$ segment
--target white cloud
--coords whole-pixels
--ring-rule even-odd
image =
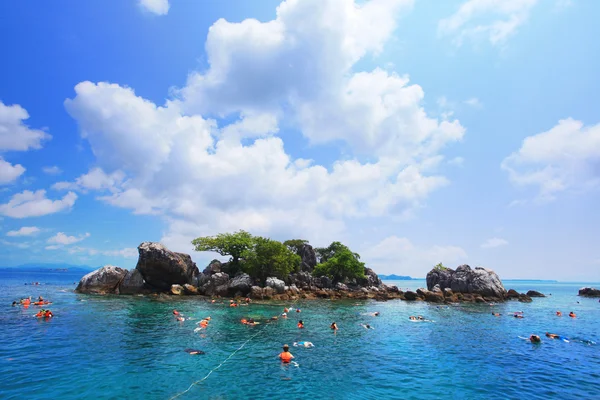
[[[26,169],[20,164],[13,165],[6,161],[0,156],[0,185],[11,183],[13,182],[24,173]]]
[[[539,188],[538,200],[553,200],[556,193],[570,189],[581,190],[597,187],[600,183],[598,171],[600,167],[600,124],[585,127],[583,122],[570,119],[560,120],[558,124],[548,131],[525,138],[520,149],[503,160],[501,167],[508,172],[511,182],[519,186],[533,186]]]
[[[77,237],[75,236],[69,236],[62,232],[58,232],[56,235],[48,239],[47,243],[59,245],[68,245],[76,243],[81,241],[89,237],[91,235],[88,233],[86,233]]]
[[[394,30],[398,13],[412,4],[412,0],[375,0],[359,6],[350,0],[313,0],[301,2],[290,0],[279,5],[276,20],[262,23],[253,19],[234,24],[221,19],[211,27],[206,44],[210,69],[204,73],[191,73],[186,86],[175,92],[178,98],[160,106],[138,96],[131,89],[108,83],[81,82],[75,87],[76,97],[65,101],[66,110],[76,119],[96,158],[97,167],[71,183],[60,182],[55,189],[97,190],[99,199],[118,207],[131,209],[138,214],[160,214],[169,224],[162,241],[176,249],[189,251],[191,237],[244,228],[258,234],[295,236],[304,235],[323,244],[344,232],[346,219],[382,216],[401,217],[420,207],[432,192],[449,183],[445,177],[429,173],[442,158],[439,154],[446,144],[461,140],[465,130],[458,121],[439,120],[428,116],[423,107],[424,90],[406,77],[377,68],[369,72],[352,73],[351,69],[363,56],[380,52]],[[284,150],[284,141],[278,136],[280,120],[292,125],[314,144],[332,142],[350,145],[345,159],[325,165],[303,158],[295,159]],[[220,124],[201,115],[227,116],[228,125]],[[369,162],[359,161],[364,154]]]
[[[459,156],[460,157],[455,157],[449,160],[448,163],[448,164],[458,166],[462,166],[464,163],[464,158]]]
[[[68,254],[75,254],[84,253],[90,256],[95,256],[99,255],[112,257],[131,258],[137,258],[139,254],[137,248],[126,248],[115,250],[100,250],[92,248],[76,246],[67,248]],[[47,246],[46,249],[54,250],[60,248],[60,246]]]
[[[31,247],[31,243],[26,242],[22,242],[16,243],[18,242],[13,242],[7,241],[3,239],[0,239],[0,243],[6,246],[17,247],[15,248],[23,249],[27,249]]]
[[[63,171],[57,166],[45,166],[47,167],[43,167],[42,170],[45,174],[52,175],[58,175],[62,173]]]
[[[36,234],[40,232],[40,229],[36,227],[22,227],[18,230],[8,231],[5,235],[14,237],[19,236],[31,236]]]
[[[480,247],[483,248],[493,248],[508,245],[508,241],[504,239],[500,238],[491,238],[482,243]]]
[[[31,149],[37,149],[41,148],[41,143],[45,140],[49,140],[52,136],[41,130],[30,129],[23,121],[29,118],[27,111],[17,104],[7,106],[0,100],[0,151],[25,151]]]
[[[0,204],[0,214],[6,216],[14,218],[22,218],[42,216],[62,211],[71,208],[74,204],[77,198],[76,194],[72,192],[68,192],[62,199],[56,200],[51,200],[46,197],[46,190],[38,190],[34,192],[26,190],[13,196],[7,204]]]
[[[139,4],[144,10],[148,11],[157,15],[166,15],[168,12],[170,7],[169,0],[139,0]]]
[[[509,37],[514,35],[520,26],[527,21],[530,11],[536,4],[538,0],[468,0],[463,3],[455,14],[439,21],[438,28],[439,35],[453,36],[454,45],[461,46],[465,39],[476,40],[482,38],[488,39],[492,45],[503,45]]]
[[[483,105],[478,98],[473,97],[463,102],[466,104],[474,108],[483,108]]]
[[[467,254],[461,247],[449,245],[442,246],[438,245],[427,247],[423,247],[415,246],[409,239],[395,236],[390,236],[373,246],[368,247],[361,252],[361,260],[366,262],[367,266],[382,274],[390,274],[409,275],[413,277],[424,277],[436,263],[443,262],[446,266],[453,267],[467,261]]]

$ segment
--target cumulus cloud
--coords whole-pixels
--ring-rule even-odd
[[[98,165],[74,182],[58,183],[54,189],[95,190],[102,201],[137,213],[162,215],[169,225],[161,241],[177,249],[189,251],[191,237],[238,229],[276,236],[304,235],[323,244],[344,232],[346,219],[404,215],[422,204],[432,192],[448,184],[447,178],[430,173],[444,146],[461,139],[465,131],[458,121],[439,120],[428,116],[422,105],[425,94],[419,85],[408,83],[410,78],[380,69],[355,73],[351,69],[364,56],[381,51],[394,30],[399,13],[413,3],[406,0],[374,0],[357,6],[352,0],[302,1],[288,0],[279,5],[275,20],[264,22],[249,19],[235,24],[220,19],[210,29],[206,45],[210,68],[205,72],[191,74],[185,87],[175,91],[176,97],[161,106],[136,95],[133,89],[109,83],[80,82],[75,88],[76,96],[65,101],[66,110],[78,122],[82,137],[88,140]],[[278,130],[281,119],[299,130],[313,144],[342,142],[349,146],[348,157],[323,166],[311,159],[296,159],[286,152]]]
[[[504,239],[500,238],[492,238],[485,241],[485,242],[481,244],[481,248],[494,248],[502,246],[508,245],[508,241]]]
[[[42,142],[51,138],[51,136],[42,130],[37,130],[29,128],[23,121],[27,120],[30,117],[26,110],[17,104],[7,106],[0,100],[0,151],[26,151],[30,149],[38,149],[42,147]]]
[[[31,236],[36,234],[40,232],[40,229],[36,227],[21,227],[21,228],[17,230],[9,231],[5,234],[8,236],[16,237],[17,236]]]
[[[424,277],[436,263],[442,262],[446,265],[451,266],[455,264],[458,265],[467,261],[467,253],[461,247],[450,245],[437,245],[426,247],[416,246],[408,238],[391,236],[384,239],[380,242],[367,248],[360,253],[363,261],[370,267],[379,273],[386,274],[390,274],[409,275],[413,277]]]
[[[26,170],[23,166],[19,164],[13,165],[6,161],[0,156],[0,185],[11,183],[21,176]]]
[[[72,247],[67,248],[68,254],[86,254],[90,256],[95,256],[100,255],[112,257],[130,258],[134,258],[138,257],[138,250],[135,248],[126,248],[115,250],[100,250],[93,248],[77,246]],[[47,246],[46,249],[52,250],[61,248],[58,246]]]
[[[63,171],[57,166],[45,166],[47,167],[43,167],[42,170],[45,174],[50,175],[58,175],[62,173]]]
[[[62,232],[58,232],[57,234],[47,240],[47,243],[58,245],[68,245],[76,243],[82,241],[90,236],[89,232],[79,236],[69,236]]]
[[[140,7],[145,10],[157,15],[166,15],[168,12],[170,7],[169,0],[139,0]]]
[[[520,149],[503,160],[501,167],[508,172],[511,182],[519,186],[533,186],[539,189],[538,200],[553,200],[557,193],[570,189],[575,190],[583,190],[598,186],[600,182],[600,124],[585,127],[582,122],[570,119],[561,120],[550,130],[525,138]]]
[[[8,246],[15,247],[21,249],[27,249],[31,247],[31,243],[25,242],[13,242],[7,241],[3,239],[0,239],[0,243],[6,246]]]
[[[53,200],[46,198],[46,190],[38,190],[34,192],[27,190],[12,196],[7,204],[0,204],[0,214],[12,218],[22,218],[42,216],[55,213],[69,209],[73,206],[78,196],[73,192],[69,192],[61,199]]]
[[[517,32],[518,28],[527,21],[530,11],[536,4],[538,0],[468,0],[461,5],[456,13],[447,18],[441,20],[438,24],[438,34],[445,36],[452,36],[454,45],[461,46],[466,39],[476,40],[482,38],[489,40],[492,45],[501,45]]]

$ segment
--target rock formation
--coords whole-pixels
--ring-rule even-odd
[[[590,297],[600,297],[600,290],[595,288],[585,287],[583,288],[581,288],[578,293],[579,296]]]
[[[507,293],[501,281],[495,272],[490,269],[477,267],[473,270],[469,265],[460,265],[456,270],[448,269],[433,269],[427,274],[426,278],[428,290],[432,290],[437,284],[442,291],[447,288],[451,289],[453,293],[458,293],[476,295],[492,300],[504,300]]]
[[[111,265],[106,265],[97,270],[89,273],[82,278],[74,291],[81,293],[100,294],[105,294],[116,293],[121,282],[128,272],[127,270]]]
[[[146,283],[147,284],[159,290],[169,290],[173,284],[192,284],[199,271],[196,265],[188,254],[176,253],[169,250],[160,243],[144,242],[138,246],[139,257],[136,269],[140,271]]]
[[[304,244],[299,253],[302,261],[301,266],[301,271],[312,272],[317,264],[317,259],[316,254],[312,246],[308,244]]]

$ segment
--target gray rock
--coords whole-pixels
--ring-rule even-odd
[[[263,298],[268,299],[269,299],[275,294],[275,290],[271,287],[265,287],[262,289],[263,297]]]
[[[313,276],[309,273],[304,271],[302,271],[295,274],[290,274],[290,284],[293,284],[300,288],[307,289],[311,288],[314,284],[314,280]]]
[[[339,282],[335,285],[335,289],[337,290],[348,291],[349,289],[347,285],[343,283]]]
[[[418,294],[412,291],[406,291],[405,293],[404,291],[404,296],[405,300],[407,300],[411,301],[416,300]]]
[[[136,269],[132,269],[134,270],[129,270],[120,283],[118,289],[118,294],[138,294],[143,292],[145,287],[143,278],[141,272]]]
[[[221,296],[223,297],[228,295],[229,287],[227,283],[224,284],[219,286],[217,286],[215,287],[213,293],[214,295]]]
[[[526,294],[527,296],[532,297],[545,297],[545,295],[540,292],[533,290],[529,290]]]
[[[236,276],[229,281],[229,289],[230,293],[235,293],[239,292],[245,295],[249,293],[253,284],[252,278],[246,273],[243,273]]]
[[[443,295],[449,297],[453,296],[454,293],[453,292],[450,288],[445,288],[443,292],[445,294]]]
[[[251,289],[250,293],[250,297],[254,299],[262,299],[263,297],[263,288],[259,286],[252,286]]]
[[[437,285],[443,290],[449,288],[455,293],[467,293],[478,294],[482,296],[497,299],[504,299],[507,293],[501,281],[495,272],[490,269],[478,267],[473,270],[467,265],[461,265],[455,271],[451,269],[443,270],[432,269],[426,276],[427,285],[430,290]]]
[[[190,295],[194,295],[198,294],[198,290],[197,287],[190,284],[184,284],[183,287],[185,291],[186,294]]]
[[[382,281],[381,280],[378,276],[373,270],[369,268],[365,268],[365,278],[359,282],[357,282],[363,286],[374,286],[378,287],[382,285]]]
[[[316,278],[314,279],[314,283],[317,288],[322,289],[328,289],[332,287],[332,283],[331,279],[325,276],[321,276],[323,277]]]
[[[297,286],[295,285],[291,285],[290,287],[289,285],[289,290],[292,294],[297,295],[299,294],[299,290]]]
[[[150,242],[144,242],[138,246],[139,257],[136,269],[140,270],[146,284],[161,290],[169,290],[173,284],[192,284],[195,276],[199,275],[199,270],[188,254],[172,252],[160,243]]]
[[[314,268],[317,264],[316,254],[312,246],[308,244],[304,244],[300,251],[299,255],[300,255],[302,261],[301,266],[301,270],[307,272],[312,272]]]
[[[98,294],[112,294],[117,293],[119,284],[128,273],[126,269],[110,265],[107,265],[85,275],[80,281],[75,291],[79,293]]]
[[[273,289],[277,294],[281,294],[284,293],[285,289],[285,282],[275,277],[268,277],[266,280],[266,287],[269,287]]]
[[[600,297],[600,290],[595,288],[585,287],[580,289],[579,290],[578,294],[579,296],[590,297]]]
[[[210,276],[211,275],[217,273],[222,272],[222,264],[220,260],[215,259],[210,262],[210,264],[203,270],[203,274]]]

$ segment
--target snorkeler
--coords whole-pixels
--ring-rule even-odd
[[[301,320],[300,319],[297,325],[297,326],[299,329],[303,329],[304,327],[303,321]]]
[[[525,318],[524,317],[522,314],[516,313],[513,315],[513,317],[521,319]]]
[[[414,316],[410,316],[409,319],[410,320],[416,321],[418,319]]]
[[[338,328],[336,322],[332,322],[331,326],[330,324],[330,329],[331,329],[335,331],[339,329]]]
[[[380,315],[380,313],[379,312],[375,312],[370,314],[372,316],[376,316],[376,317]]]
[[[562,316],[562,312],[560,311],[556,311],[556,316],[562,317],[560,316]]]
[[[371,324],[359,324],[366,329],[375,329],[369,325]]]
[[[206,353],[200,350],[188,348],[184,350],[184,351],[191,355],[195,355],[204,354]]]
[[[498,317],[502,315],[500,313],[496,313],[492,312],[492,315]]]
[[[283,347],[283,353],[282,351],[279,355],[279,357],[283,363],[290,363],[291,361],[294,357],[289,351],[289,347],[286,343]]]
[[[569,311],[569,317],[574,318],[576,318],[576,314],[575,313],[571,311],[570,313]]]
[[[529,338],[530,342],[535,343],[541,343],[541,339],[538,335],[534,335],[532,334]]]
[[[287,313],[285,312],[281,314],[282,318],[287,319]]]
[[[314,347],[314,345],[312,342],[306,341],[302,341],[300,342],[294,342],[293,345],[295,347],[299,347],[297,346],[308,348]]]

